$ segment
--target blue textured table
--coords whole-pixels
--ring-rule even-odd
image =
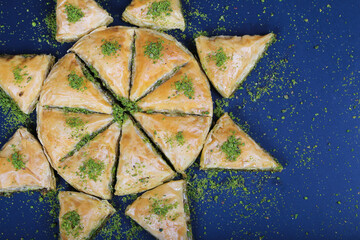
[[[291,1],[279,0],[199,1],[188,0],[183,2],[187,24],[186,32],[169,31],[195,54],[193,35],[205,31],[210,35],[234,35],[276,33],[279,40],[269,48],[268,52],[248,78],[242,88],[236,92],[235,97],[220,104],[236,117],[236,121],[247,129],[249,134],[285,166],[282,173],[224,172],[215,177],[193,167],[189,175],[192,190],[199,191],[199,197],[191,201],[191,212],[193,232],[196,239],[360,239],[359,221],[360,177],[360,149],[359,145],[360,99],[359,93],[360,57],[360,4],[359,0],[345,1]],[[60,59],[72,44],[59,44],[52,40],[43,19],[54,9],[55,1],[20,1],[0,0],[0,54],[51,53]],[[58,231],[56,220],[50,213],[52,207],[47,197],[43,200],[40,193],[16,193],[11,198],[0,197],[0,239],[55,239]],[[113,238],[153,239],[148,233],[130,227],[130,221],[123,213],[126,206],[133,201],[129,198],[115,197],[112,202],[119,211],[117,215],[117,232],[113,232]],[[114,16],[114,25],[128,25],[121,21],[121,14],[130,1],[120,0],[103,0],[99,3]],[[8,131],[9,122],[1,115],[0,141],[2,146],[15,130]],[[243,176],[245,186],[232,189],[227,183],[231,176],[238,179]],[[218,189],[205,188],[209,181],[200,181],[204,176],[217,184]],[[112,233],[102,232],[97,239],[110,238]],[[66,189],[72,189],[60,179],[59,185]],[[214,103],[221,96],[213,90]]]

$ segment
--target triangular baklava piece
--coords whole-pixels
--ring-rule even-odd
[[[198,54],[203,68],[213,85],[222,96],[228,98],[234,93],[237,88],[245,79],[265,52],[268,46],[275,40],[275,36],[272,32],[263,36],[255,35],[253,36],[245,35],[241,37],[233,36],[222,36],[210,37],[201,36],[195,39]]]
[[[117,182],[115,188],[115,195],[121,195],[133,194],[153,188],[174,177],[175,174],[153,147],[149,140],[144,135],[134,124],[129,117],[122,126],[122,134],[120,144],[120,152],[119,163],[117,171]]]
[[[161,114],[153,114],[139,113],[140,112],[134,114],[134,116],[146,132],[162,151],[171,162],[177,172],[183,173],[195,160],[199,154],[203,146],[211,124],[211,117],[201,116],[172,116]]]
[[[24,128],[19,128],[11,138],[3,147],[0,152],[0,192],[13,192],[33,190],[44,189],[55,189],[56,181],[53,172],[40,144],[28,130]]]
[[[170,113],[191,114],[212,116],[213,110],[213,104],[209,84],[206,77],[199,67],[196,61],[192,60],[183,67],[172,77],[153,91],[147,95],[138,102],[138,106],[145,111],[150,111],[166,113]]]
[[[97,85],[90,76],[85,76],[83,70],[86,71],[80,62],[73,53],[69,53],[59,60],[52,69],[44,84],[39,101],[40,106],[49,106],[64,107],[79,108],[95,112],[111,114],[112,112],[112,107],[107,97],[106,96]]]
[[[122,16],[123,20],[132,24],[142,27],[146,27],[158,30],[181,29],[183,32],[185,29],[185,21],[182,13],[181,4],[181,0],[133,0],[129,6],[125,10]]]
[[[55,60],[54,56],[48,55],[17,55],[13,56],[5,55],[0,57],[0,86],[16,103],[23,112],[27,114],[31,113],[34,109],[40,94],[41,88],[46,77]]]
[[[95,236],[97,232],[116,211],[109,202],[105,200],[101,200],[83,193],[68,191],[61,191],[58,196],[60,205],[59,219],[60,239],[90,239]]]
[[[247,134],[233,121],[226,112],[218,121],[207,138],[204,148],[202,152],[200,165],[202,169],[216,168],[250,170],[259,170],[282,171],[282,166],[264,150]]]
[[[135,200],[131,205],[127,207],[125,214],[129,216],[146,230],[158,239],[164,240],[171,239],[192,239],[189,208],[188,206],[186,192],[186,183],[183,179],[178,181],[173,181],[162,185],[145,193]]]
[[[102,8],[93,0],[57,0],[56,13],[56,23],[57,25],[56,40],[60,42],[70,42],[76,40],[95,29],[102,26],[106,26],[113,22],[113,18]]]
[[[141,29],[137,29],[136,32],[135,49],[135,53],[132,78],[132,85],[130,95],[130,100],[135,101],[142,97],[149,92],[159,84],[172,75],[177,70],[192,58],[191,53],[187,50],[174,38],[168,35],[151,30]]]
[[[112,188],[117,150],[119,140],[120,130],[117,123],[113,123],[110,127],[103,132],[99,133],[96,137],[84,146],[72,156],[65,159],[58,164],[58,168],[56,169],[61,176],[71,185],[78,190],[104,199],[111,199],[112,195]]]
[[[130,80],[131,69],[132,49],[134,34],[134,29],[120,26],[115,26],[117,27],[103,28],[99,29],[84,37],[75,44],[70,50],[74,52],[91,67],[93,71],[98,74],[98,77],[102,79],[105,84],[116,96],[128,98],[129,96]]]
[[[37,128],[38,135],[41,142],[44,147],[46,153],[50,158],[52,166],[57,170],[60,161],[72,151],[76,149],[76,145],[89,139],[91,135],[99,131],[109,125],[113,118],[111,115],[103,114],[90,114],[67,112],[51,108],[47,109],[38,106],[37,119],[38,123]]]

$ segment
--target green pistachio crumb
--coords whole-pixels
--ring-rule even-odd
[[[7,159],[8,161],[12,163],[12,164],[16,170],[17,171],[25,168],[25,164],[23,160],[24,159],[24,155],[20,154],[17,150],[15,145],[11,145],[13,152],[10,158]]]
[[[148,10],[147,15],[151,16],[154,20],[155,19],[163,15],[168,16],[169,16],[172,11],[171,4],[169,0],[161,0],[163,1],[154,2],[150,5]]]
[[[88,160],[84,162],[82,166],[79,167],[79,174],[81,178],[85,178],[86,177],[92,180],[97,181],[98,178],[102,173],[105,167],[105,165],[103,162],[94,160],[95,159],[89,158]]]
[[[241,152],[240,146],[243,146],[244,144],[245,143],[241,143],[240,139],[238,139],[234,136],[236,135],[232,135],[227,139],[226,143],[225,141],[221,147],[222,153],[223,151],[226,155],[226,158],[230,161],[236,161],[239,156],[240,156]]]
[[[179,131],[179,133],[178,131],[175,137],[176,140],[179,145],[183,145],[185,143],[185,139],[183,133],[183,131]]]
[[[163,54],[161,52],[164,48],[162,44],[165,42],[163,40],[159,40],[156,42],[147,42],[146,46],[144,46],[145,49],[144,54],[148,56],[149,58],[154,60],[154,63],[156,63],[156,61],[160,59],[160,58]]]
[[[169,212],[170,211],[178,207],[178,202],[172,203],[174,204],[169,203],[169,200],[167,199],[162,199],[150,198],[151,202],[151,212],[157,215],[161,218],[165,218]]]
[[[179,92],[183,92],[185,96],[186,96],[190,99],[193,99],[194,97],[195,92],[194,89],[192,79],[187,76],[187,74],[185,74],[182,79],[176,82],[175,83],[175,89]]]
[[[115,55],[117,51],[121,49],[121,46],[116,40],[112,41],[108,41],[104,39],[102,40],[103,44],[101,46],[101,50],[103,54],[103,55],[107,56],[111,56]]]
[[[71,235],[75,237],[77,237],[83,228],[80,223],[80,215],[74,210],[68,212],[62,216],[62,221],[61,228],[65,231],[67,235]]]
[[[217,51],[209,55],[209,59],[210,59],[216,62],[216,66],[219,67],[223,67],[226,62],[229,58],[225,53],[222,47],[220,47]]]
[[[26,76],[29,76],[28,75],[28,73],[24,72],[22,74],[22,71],[28,66],[24,66],[22,69],[19,65],[15,67],[12,72],[13,72],[15,83],[20,84],[22,83]],[[29,77],[27,77],[27,80],[30,81],[31,79],[30,75]]]
[[[85,85],[85,81],[83,77],[81,77],[74,72],[76,71],[71,71],[71,72],[68,76],[69,86],[74,89],[81,91],[83,91],[87,89],[87,87]]]
[[[127,117],[126,118],[127,114],[126,116],[125,111],[123,108],[116,104],[114,104],[113,107],[113,114],[112,112],[115,121],[119,124],[120,127],[126,119]]]
[[[83,12],[80,8],[68,3],[65,4],[65,9],[67,16],[67,20],[72,23],[78,22],[83,16],[84,18],[84,14]]]
[[[65,121],[68,127],[70,127],[72,130],[71,135],[73,138],[77,138],[81,137],[85,127],[85,122],[79,117],[67,117]]]

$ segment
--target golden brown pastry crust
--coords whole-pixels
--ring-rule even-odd
[[[265,151],[231,119],[226,112],[218,121],[207,138],[204,148],[202,152],[200,165],[202,169],[215,168],[235,169],[250,170],[270,170],[281,171],[283,167]],[[245,145],[240,146],[241,154],[235,161],[229,161],[226,157],[225,153],[222,152],[221,147],[232,134]]]
[[[233,36],[219,36],[208,38],[210,37],[201,36],[195,39],[197,50],[202,66],[210,80],[214,86],[222,96],[227,98],[231,96],[239,85],[244,81],[246,77],[254,67],[258,60],[259,60],[269,44],[275,39],[275,35],[272,33],[263,36],[255,35],[253,36],[245,35],[241,37]],[[221,47],[228,58],[228,60],[220,67],[216,65],[216,61],[212,60],[210,56],[220,49]]]
[[[147,94],[158,81],[171,75],[176,67],[182,66],[189,61],[192,57],[191,53],[187,50],[174,38],[168,35],[151,30],[143,29],[136,29],[135,52],[132,79],[132,85],[130,93],[130,100],[135,101]],[[163,48],[160,59],[156,60],[150,58],[145,54],[146,46],[151,42],[158,42],[163,40],[162,44]]]
[[[135,200],[131,205],[127,207],[125,214],[129,216],[154,236],[158,239],[164,240],[169,239],[183,240],[187,239],[191,239],[191,231],[187,226],[187,222],[189,222],[189,216],[186,215],[184,209],[184,201],[186,189],[186,183],[183,179],[178,181],[173,181],[162,185],[145,193]],[[154,200],[166,201],[166,204],[176,205],[176,207],[170,210],[165,216],[161,217],[154,213],[152,206]]]
[[[60,239],[66,240],[75,239],[89,239],[92,233],[97,229],[112,215],[117,211],[105,200],[100,200],[96,198],[83,193],[67,191],[61,191],[58,196],[60,205],[59,221],[60,233]],[[61,228],[63,220],[62,216],[71,211],[76,211],[80,216],[80,223],[83,228],[80,234],[75,238],[71,235],[67,235],[65,231]]]
[[[58,168],[60,159],[66,156],[86,134],[92,134],[107,126],[113,119],[111,115],[101,114],[66,113],[62,111],[54,109],[45,109],[39,106],[38,105],[37,114],[37,132],[40,141],[44,147],[45,152],[50,158],[50,162],[55,169]],[[84,122],[84,126],[77,132],[77,130],[72,128],[66,123],[66,119],[71,117],[79,118]]]
[[[119,97],[129,97],[130,79],[132,48],[134,33],[134,28],[130,28],[117,26],[116,27],[100,28],[87,35],[78,41],[70,50],[74,52],[82,59],[96,69],[102,79],[111,90]],[[105,41],[111,42],[115,41],[122,47],[114,54],[109,56],[103,54],[101,46],[105,43]]]
[[[56,23],[57,25],[56,40],[60,42],[71,42],[76,40],[90,32],[95,29],[102,26],[106,26],[113,22],[113,18],[93,0],[57,0],[56,13]],[[80,20],[74,23],[68,21],[66,12],[65,7],[66,4],[71,4],[76,7],[80,8],[84,15]]]
[[[43,189],[55,189],[56,185],[54,174],[39,142],[25,128],[21,127],[16,132],[3,147],[0,152],[0,192],[12,192],[32,190]],[[24,169],[16,170],[10,161],[11,157],[14,152],[14,148],[23,157],[22,161],[26,164]]]
[[[122,126],[122,134],[120,144],[120,150],[119,163],[117,173],[117,182],[115,188],[115,195],[122,195],[133,194],[153,188],[174,177],[175,173],[166,163],[156,151],[149,141],[133,123],[129,117]]]
[[[122,18],[125,21],[138,26],[142,27],[146,27],[158,30],[182,29],[180,30],[185,31],[185,21],[182,13],[181,4],[180,0],[169,0],[172,11],[167,15],[163,14],[158,17],[154,17],[148,14],[149,8],[153,2],[159,2],[154,0],[133,0],[127,7],[123,13]]]
[[[209,84],[205,75],[201,70],[196,60],[191,60],[172,77],[153,91],[140,100],[139,99],[138,105],[145,111],[150,111],[166,113],[180,113],[202,115],[212,116],[213,112],[213,104]],[[175,83],[184,79],[186,77],[190,79],[193,85],[194,95],[191,99],[183,93],[176,90]]]
[[[65,107],[80,108],[96,112],[111,114],[112,112],[112,107],[109,100],[96,84],[88,80],[82,72],[82,65],[73,53],[69,53],[57,62],[51,71],[45,82],[41,92],[40,101],[39,100],[41,106],[48,106]],[[68,75],[73,72],[84,79],[85,89],[80,90],[72,88],[69,84]]]
[[[88,143],[72,156],[67,158],[60,162],[59,162],[57,170],[60,175],[72,186],[80,191],[105,199],[111,199],[112,195],[113,171],[115,163],[120,131],[117,123],[113,123],[110,127],[103,132],[98,134],[95,138]],[[80,174],[80,167],[89,159],[104,163],[104,169],[95,181],[87,176],[83,177]]]
[[[140,112],[134,114],[134,116],[141,125],[148,135],[155,142],[170,161],[178,172],[183,173],[195,160],[201,151],[210,127],[212,119],[210,117],[202,116],[169,116],[162,114],[153,114],[139,113]],[[183,138],[183,145],[176,140],[176,135],[182,132]]]
[[[39,97],[41,88],[46,77],[55,60],[54,56],[48,55],[28,55],[30,56],[16,55],[14,56],[6,55],[0,57],[0,86],[17,104],[22,111],[27,114],[32,112]],[[14,71],[16,68],[22,69],[19,74],[24,77],[20,84],[15,81]]]

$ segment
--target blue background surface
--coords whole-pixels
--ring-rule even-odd
[[[248,193],[243,188],[219,190],[206,189],[201,199],[191,201],[191,212],[193,232],[196,239],[360,239],[359,220],[360,176],[360,149],[359,145],[360,99],[359,93],[360,57],[360,0],[339,1],[267,0],[211,1],[182,1],[188,28],[184,31],[169,31],[195,54],[193,35],[200,31],[207,31],[210,36],[223,34],[228,35],[265,34],[271,31],[277,34],[279,40],[270,47],[267,53],[245,82],[242,89],[238,90],[225,109],[234,114],[237,122],[248,129],[249,134],[285,166],[282,173],[222,172],[215,181],[221,184],[231,176],[243,176]],[[0,0],[0,54],[51,53],[58,58],[64,55],[72,44],[60,44],[51,38],[43,18],[54,9],[55,1],[20,1]],[[0,239],[55,239],[58,231],[55,219],[50,215],[51,206],[47,200],[39,201],[41,193],[16,193],[10,198],[0,197]],[[113,235],[114,239],[126,239],[129,232],[130,220],[123,215],[124,209],[132,200],[128,198],[115,197],[112,202],[119,211],[117,216],[122,223]],[[130,1],[101,0],[100,4],[114,17],[114,25],[128,25],[121,21],[121,14]],[[192,180],[210,176],[194,167],[190,174]],[[146,231],[134,231],[134,239],[153,239]],[[13,133],[1,128],[0,141],[2,146]],[[259,91],[259,87],[268,90],[253,102],[250,95]],[[96,239],[109,238],[111,234],[102,233]],[[59,184],[65,189],[72,189],[60,179]],[[5,122],[3,114],[0,118],[2,126],[12,124]],[[213,90],[213,100],[219,99],[220,95]],[[196,187],[198,182],[189,183]]]

